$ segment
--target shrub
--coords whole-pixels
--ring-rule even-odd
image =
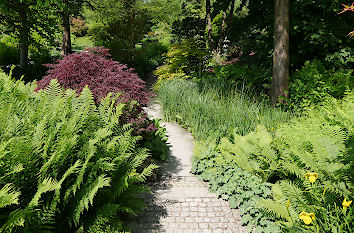
[[[91,48],[66,56],[56,64],[46,66],[52,68],[48,71],[48,75],[38,82],[37,91],[46,87],[52,79],[57,79],[59,84],[66,89],[70,88],[80,93],[83,88],[87,85],[92,91],[95,101],[98,102],[112,92],[118,102],[122,102],[126,104],[123,110],[124,114],[120,118],[122,123],[130,123],[134,129],[135,135],[151,136],[156,135],[158,128],[155,126],[153,121],[149,120],[142,107],[147,104],[148,100],[150,94],[144,90],[145,84],[132,69],[128,69],[127,66],[108,58],[108,49],[101,47]],[[157,154],[153,153],[153,157],[158,158],[165,158],[168,154]],[[145,144],[150,149],[151,144]],[[164,144],[162,140],[160,144],[162,146]],[[148,140],[141,140],[144,143]],[[167,149],[166,144],[164,151]]]
[[[74,18],[72,19],[71,24],[71,32],[76,36],[81,37],[85,36],[88,32],[89,29],[88,28],[86,24],[86,22],[83,18],[79,16],[80,17]]]
[[[146,77],[146,75],[150,75],[150,73],[164,62],[164,58],[163,54],[167,52],[168,51],[167,47],[155,40],[149,40],[141,42],[141,45],[137,46],[134,53],[135,58],[132,64],[131,64],[135,69],[135,70],[139,75],[141,77]]]
[[[125,65],[111,59],[108,59],[109,55],[108,50],[101,47],[94,47],[66,56],[56,64],[47,65],[50,69],[47,76],[37,82],[38,86],[37,90],[45,88],[50,82],[53,79],[57,79],[60,84],[65,88],[75,89],[79,92],[87,85],[91,90],[96,101],[98,101],[106,96],[111,92],[115,94],[120,92],[121,94],[118,98],[120,101],[127,102],[131,100],[135,100],[144,105],[147,104],[148,98],[148,93],[143,90],[145,83],[130,69]]]
[[[17,48],[9,46],[7,43],[3,42],[0,41],[0,66],[4,66],[12,64],[19,64],[20,51]]]
[[[166,64],[158,67],[154,73],[157,77],[157,81],[155,85],[155,89],[157,90],[163,81],[171,79],[180,78],[184,79],[189,78],[201,73],[204,65],[203,64],[204,56],[206,56],[206,52],[200,48],[194,40],[190,39],[188,40],[183,40],[181,43],[172,45],[170,49],[166,55]]]
[[[271,73],[269,69],[265,69],[261,67],[258,67],[254,65],[227,64],[223,66],[217,66],[214,68],[215,74],[215,78],[224,80],[231,85],[244,85],[248,88],[256,91],[259,93],[268,93],[270,90],[271,77]]]
[[[324,65],[318,60],[315,60],[311,62],[307,61],[304,65],[302,69],[297,72],[291,77],[289,89],[290,95],[289,101],[296,106],[304,107],[324,101],[325,97],[330,96],[337,98],[342,98],[344,94],[347,89],[352,89],[353,87],[352,77],[353,69],[342,70],[326,69]]]
[[[142,164],[148,156],[146,149],[138,148],[137,143],[142,137],[132,136],[132,129],[127,125],[121,126],[119,120],[124,104],[115,104],[115,99],[109,95],[96,106],[93,95],[87,87],[83,88],[78,98],[73,90],[62,90],[56,81],[52,80],[46,88],[36,93],[34,84],[25,84],[20,81],[15,82],[5,75],[0,73],[0,149],[0,206],[1,210],[0,227],[0,232],[47,232],[53,229],[57,232],[117,232],[124,229],[122,221],[127,214],[134,214],[140,211],[145,204],[135,195],[149,191],[147,187],[141,184],[152,172],[157,166],[152,164],[141,170]]]

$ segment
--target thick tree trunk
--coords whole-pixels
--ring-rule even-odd
[[[71,41],[70,24],[70,16],[66,7],[61,14],[62,18],[63,33],[62,48],[61,52],[62,56],[68,55],[68,54],[72,53]],[[67,4],[66,0],[63,0],[64,4]]]
[[[211,9],[210,0],[206,0],[206,16],[207,34],[207,41],[210,52],[214,50],[214,44],[212,32],[212,26]]]
[[[274,43],[273,66],[273,73],[271,93],[271,98],[274,103],[279,101],[282,102],[279,97],[282,96],[286,98],[289,96],[286,92],[288,88],[289,68],[289,4],[290,6],[289,0],[275,0],[275,16],[274,39]]]
[[[216,52],[220,54],[222,53],[223,43],[225,39],[227,24],[226,25],[227,15],[226,10],[223,10],[222,13],[222,21],[221,30],[218,43]]]
[[[26,11],[24,9],[20,9],[19,13],[21,21],[20,36],[20,67],[23,69],[27,67],[28,63],[28,55],[29,39],[29,35],[28,20]]]

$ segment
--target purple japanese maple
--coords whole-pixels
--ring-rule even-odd
[[[96,101],[97,102],[111,92],[114,93],[122,93],[119,97],[119,102],[127,102],[131,100],[137,101],[143,105],[147,104],[149,93],[144,90],[145,82],[139,78],[137,74],[133,72],[133,69],[129,68],[125,65],[109,58],[110,57],[109,50],[102,47],[93,47],[66,56],[55,64],[45,65],[50,68],[47,75],[41,80],[37,82],[38,86],[36,90],[43,89],[49,84],[52,79],[57,79],[62,86],[67,89],[75,89],[79,94],[86,85],[90,88]]]

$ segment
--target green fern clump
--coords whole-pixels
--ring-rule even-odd
[[[244,136],[239,135],[235,133],[232,140],[225,138],[221,138],[218,148],[221,152],[226,160],[234,162],[239,167],[249,172],[254,173],[260,176],[264,180],[262,181],[266,181],[279,169],[278,159],[278,155],[274,149],[271,144],[273,140],[272,135],[267,130],[264,126],[257,126],[256,130]]]
[[[94,232],[98,229],[103,232],[117,232],[124,229],[122,217],[128,214],[136,214],[146,205],[135,195],[149,191],[148,187],[141,185],[157,166],[153,164],[141,169],[142,164],[149,155],[145,149],[136,147],[140,136],[132,136],[132,130],[129,125],[121,125],[118,119],[122,113],[123,104],[115,105],[115,100],[109,96],[101,101],[97,107],[90,91],[86,86],[79,96],[72,90],[63,91],[56,81],[52,81],[48,88],[38,93],[34,93],[35,85],[13,80],[1,72],[0,77],[0,214],[0,232]]]
[[[312,212],[318,217],[318,222],[328,223],[329,219],[338,224],[330,227],[323,223],[317,226],[325,231],[340,230],[347,232],[351,227],[352,217],[350,210],[347,215],[341,215],[333,220],[331,215],[336,213],[328,211],[329,206],[340,206],[344,198],[353,200],[353,154],[352,147],[353,143],[354,109],[353,92],[348,92],[341,102],[334,99],[329,99],[320,106],[309,108],[306,114],[282,125],[274,132],[259,125],[256,130],[244,136],[234,134],[233,139],[223,138],[218,145],[218,149],[227,163],[234,163],[239,167],[260,177],[264,181],[272,182],[273,198],[263,198],[260,202],[272,217],[279,218],[284,226],[293,227],[300,222],[299,215],[302,211]],[[305,178],[315,173],[315,182]],[[301,227],[311,231],[312,227]],[[290,201],[291,205],[287,205]]]

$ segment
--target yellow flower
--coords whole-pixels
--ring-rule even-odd
[[[291,206],[290,201],[290,199],[288,199],[287,202],[287,207],[290,207]]]
[[[345,197],[342,204],[344,208],[345,206],[346,208],[349,207],[352,202],[353,201],[347,201]]]
[[[324,197],[327,189],[326,187],[323,192],[323,195],[322,196]]]
[[[299,219],[303,220],[303,222],[307,225],[311,224],[312,221],[315,221],[315,216],[313,212],[309,213],[303,211],[303,212],[300,213],[299,218]]]
[[[311,183],[314,183],[318,177],[318,175],[315,171],[314,173],[306,173],[305,178],[306,180],[308,178]]]

